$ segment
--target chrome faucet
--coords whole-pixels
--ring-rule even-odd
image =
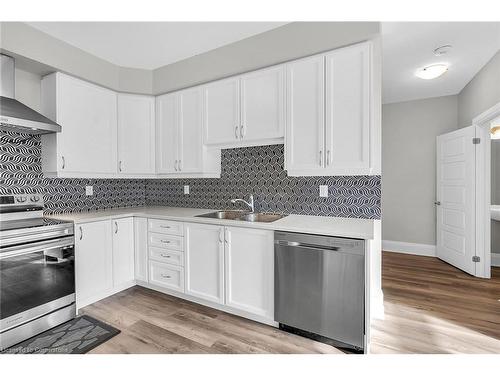
[[[236,204],[237,202],[241,202],[245,204],[249,208],[252,213],[254,213],[254,199],[253,194],[250,194],[248,203],[246,200],[242,199],[231,199],[231,203]]]

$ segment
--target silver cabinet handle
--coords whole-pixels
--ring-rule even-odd
[[[224,235],[223,233],[223,229],[221,228],[219,231],[219,243],[221,243],[222,245]]]
[[[240,137],[242,140],[245,134],[245,129],[243,123],[240,127]]]
[[[120,159],[119,164],[119,172],[122,172],[122,162]]]
[[[228,244],[230,243],[230,233],[228,229],[229,228],[224,228],[225,233],[224,236],[225,243]]]
[[[162,272],[161,277],[164,278],[169,279],[172,277],[170,275],[164,274]]]
[[[61,169],[65,169],[65,157],[63,156],[61,156],[62,160],[62,165]]]
[[[83,236],[83,230],[81,226],[79,227],[80,235],[79,239],[82,240]]]
[[[437,206],[440,206],[441,204],[441,202],[439,201],[437,201],[433,203]]]
[[[174,163],[174,170],[177,171],[178,170],[177,167],[177,160],[175,160]]]
[[[235,138],[238,139],[238,128],[239,128],[237,124],[235,127]]]
[[[160,240],[161,243],[167,243],[167,244],[171,242],[168,240]]]
[[[172,227],[165,225],[160,225],[160,228],[164,228],[169,229]]]
[[[330,150],[327,150],[326,161],[326,165],[329,166],[330,162]]]
[[[169,255],[167,255],[163,253],[161,253],[160,256],[164,258],[171,258],[171,256]]]
[[[323,164],[323,159],[322,150],[320,150],[319,153],[319,165],[322,166]]]
[[[118,232],[118,225],[116,221],[114,222],[115,226],[115,234],[119,233]]]
[[[181,171],[182,170],[181,165],[181,161],[179,158],[178,163],[178,170]]]

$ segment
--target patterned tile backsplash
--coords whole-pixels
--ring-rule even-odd
[[[0,131],[0,195],[30,193],[43,193],[46,207],[46,213],[58,213],[80,211],[88,211],[109,208],[137,206],[145,205],[145,180],[101,179],[80,179],[44,178],[41,169],[41,145],[40,136],[36,136]],[[92,185],[95,193],[91,196],[85,196],[85,185]]]
[[[284,153],[283,145],[230,149],[222,151],[222,173],[220,179],[69,179],[43,177],[41,170],[41,150],[40,137],[10,132],[0,132],[0,194],[35,193],[43,193],[46,204],[46,213],[55,213],[148,205],[160,205],[222,209],[236,208],[228,201],[232,198],[242,198],[253,192],[256,202],[256,208],[260,211],[379,219],[381,215],[380,201],[381,193],[381,176],[331,177],[288,177],[283,169]],[[329,198],[319,198],[319,185],[329,185]],[[85,185],[93,185],[94,196],[85,196]],[[183,185],[190,185],[190,195],[183,195]]]
[[[222,171],[220,179],[180,179],[146,180],[146,202],[150,205],[160,205],[222,209],[244,208],[244,206],[230,204],[230,198],[244,198],[253,192],[257,211],[282,212],[289,214],[302,214],[379,219],[381,215],[380,203],[381,191],[381,176],[304,177],[289,177],[284,170],[284,145],[279,145],[242,148],[222,150]],[[319,198],[319,185],[329,185],[329,198]],[[190,195],[183,195],[183,185],[190,185]]]

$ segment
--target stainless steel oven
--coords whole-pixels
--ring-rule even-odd
[[[5,349],[52,327],[71,319],[76,315],[75,304],[75,272],[73,223],[43,217],[43,205],[39,196],[3,196],[0,205],[0,350]]]

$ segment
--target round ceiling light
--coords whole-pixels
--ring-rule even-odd
[[[448,65],[444,64],[433,64],[435,65],[430,65],[425,67],[418,70],[415,74],[419,78],[427,80],[434,79],[442,75],[446,72],[448,71]]]

